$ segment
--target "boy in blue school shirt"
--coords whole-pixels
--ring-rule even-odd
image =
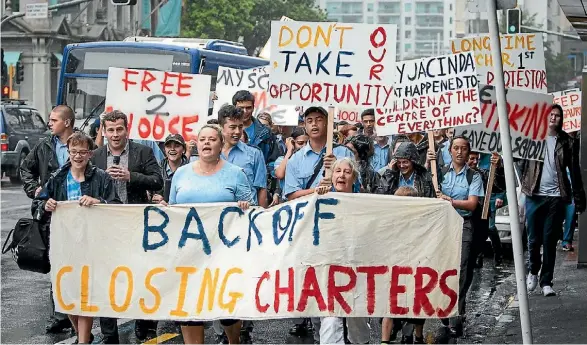
[[[332,155],[326,156],[327,130],[329,125],[327,111],[321,107],[309,107],[304,113],[304,125],[309,138],[308,144],[295,153],[287,163],[284,192],[284,196],[289,200],[299,198],[314,193],[314,189],[319,185],[331,186],[331,181],[327,181],[323,179],[324,168],[330,168],[337,159],[348,157],[354,158],[354,154],[347,148],[343,146],[334,146]]]
[[[250,146],[240,141],[243,130],[243,111],[232,105],[226,104],[219,109],[218,114],[218,118],[222,131],[224,139],[224,144],[221,155],[223,159],[242,168],[247,176],[252,186],[256,189],[257,193],[255,200],[261,207],[268,207],[267,194],[267,172],[265,162],[261,150],[256,147]]]

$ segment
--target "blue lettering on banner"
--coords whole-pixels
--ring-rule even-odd
[[[201,240],[204,253],[211,255],[211,250],[209,241],[203,227],[203,224],[195,208],[191,207],[188,213],[179,243],[178,247],[181,248],[185,246],[187,239]],[[196,221],[198,233],[192,233],[188,231],[190,227],[192,220]]]
[[[308,205],[308,201],[304,202],[303,202],[296,204],[295,210],[295,214],[289,235],[288,240],[290,242],[292,242],[293,238],[293,234],[297,221],[302,219],[304,217],[304,213],[299,211],[301,210],[300,209]]]
[[[248,232],[247,247],[247,252],[250,251],[251,245],[251,233],[253,230],[257,238],[258,244],[259,245],[263,244],[262,243],[262,237],[261,233],[255,223],[256,218],[263,213],[265,212],[263,211],[259,211],[259,212],[255,214],[255,210],[254,209],[248,214],[249,224]]]
[[[164,245],[168,242],[168,236],[164,230],[169,222],[169,216],[161,209],[156,206],[148,206],[144,208],[144,222],[143,241],[142,243],[144,251],[154,250]],[[163,217],[163,222],[158,225],[150,225],[150,214],[151,210],[157,213]],[[149,233],[159,233],[162,238],[158,243],[149,244]]]
[[[316,73],[317,76],[320,72],[321,69],[325,74],[330,75],[330,73],[324,65],[324,64],[329,58],[331,54],[330,50],[322,59],[322,54],[320,51],[318,54],[318,59]]]
[[[355,54],[354,52],[346,51],[341,51],[338,53],[336,71],[336,76],[341,77],[345,77],[350,78],[354,74],[350,73],[344,73],[346,74],[341,73],[340,69],[346,67],[350,67],[350,65],[348,64],[342,64],[341,61],[341,55],[348,55],[350,56]]]
[[[319,244],[320,235],[319,226],[319,219],[335,219],[335,214],[330,212],[320,212],[320,204],[329,205],[333,206],[338,204],[339,200],[332,198],[328,198],[326,199],[320,199],[316,200],[315,205],[314,223],[313,234],[314,239],[312,243],[316,246],[320,245]]]
[[[280,51],[280,53],[286,54],[285,61],[284,71],[287,72],[289,67],[290,59],[290,55],[295,54],[297,53],[294,51]]]
[[[244,212],[238,207],[233,207],[228,207],[224,209],[221,213],[219,217],[219,221],[218,228],[219,237],[224,244],[229,248],[233,246],[239,242],[240,240],[240,236],[236,236],[232,241],[229,241],[226,237],[224,233],[224,226],[223,222],[226,215],[231,212],[235,212],[236,213],[240,216],[244,215]]]
[[[311,68],[309,59],[306,53],[304,52],[300,58],[298,62],[297,66],[295,70],[295,73],[298,73],[300,67],[307,67],[309,75],[310,74],[312,74],[312,70]]]
[[[273,232],[274,242],[277,246],[282,242],[292,221],[292,210],[290,205],[285,205],[274,212],[273,217]],[[287,223],[283,227],[281,222],[282,218],[281,215],[284,210],[287,214]],[[282,232],[281,236],[278,235],[278,230],[281,230]]]

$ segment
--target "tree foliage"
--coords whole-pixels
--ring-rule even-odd
[[[212,38],[238,41],[242,36],[243,42],[248,51],[252,55],[265,45],[270,36],[270,24],[272,20],[279,20],[284,15],[294,20],[303,21],[326,21],[326,13],[317,7],[314,0],[241,0],[237,1],[231,0],[186,0],[182,17],[182,37]]]

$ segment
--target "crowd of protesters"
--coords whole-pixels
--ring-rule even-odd
[[[116,110],[100,116],[95,139],[73,129],[74,113],[68,106],[56,106],[50,114],[49,125],[52,134],[33,149],[21,165],[25,193],[33,200],[32,211],[36,219],[48,221],[59,201],[76,200],[84,207],[100,203],[157,204],[168,205],[188,203],[234,202],[243,209],[253,206],[268,207],[316,193],[368,193],[444,199],[464,218],[460,269],[458,317],[441,320],[452,337],[460,337],[463,333],[466,297],[476,266],[482,265],[484,244],[489,236],[493,247],[495,266],[502,263],[501,243],[495,225],[495,210],[517,200],[507,200],[502,162],[499,155],[474,152],[467,138],[453,135],[452,129],[433,131],[434,142],[430,142],[425,132],[390,137],[378,136],[373,109],[364,110],[360,123],[328,123],[328,112],[320,107],[308,107],[300,117],[298,127],[275,126],[269,113],[254,115],[254,96],[247,91],[238,91],[230,104],[222,106],[214,119],[199,130],[196,140],[185,141],[180,134],[169,135],[162,144],[129,140],[127,115]],[[529,258],[527,284],[530,292],[540,285],[544,296],[553,296],[553,273],[558,240],[563,239],[563,250],[573,250],[572,239],[577,214],[585,211],[585,198],[578,160],[578,140],[562,131],[562,109],[555,104],[550,115],[545,162],[518,161],[526,221]],[[292,320],[291,335],[313,334],[316,343],[369,343],[370,324],[377,319],[324,317]],[[424,343],[423,333],[424,319],[384,319],[382,323],[381,343],[391,343],[402,333],[401,343]],[[254,325],[251,321],[221,320],[213,323],[218,342],[231,343],[251,343]],[[73,327],[80,343],[92,342],[92,318],[54,313],[46,332],[59,332]],[[191,321],[179,323],[185,343],[204,343],[204,322]],[[118,327],[115,319],[99,318],[104,343],[120,343]],[[490,212],[487,220],[482,219],[481,212],[487,188],[489,167],[492,163],[497,167],[490,197]],[[157,321],[135,320],[136,339],[144,340],[156,333]],[[335,128],[332,154],[326,154],[328,126]],[[435,189],[431,169],[435,164],[439,187]],[[325,169],[332,169],[332,177],[326,177]]]

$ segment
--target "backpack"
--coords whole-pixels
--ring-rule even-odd
[[[49,252],[49,222],[40,222],[36,220],[27,218],[21,218],[16,224],[14,228],[10,231],[2,248],[2,254],[6,254],[11,249],[13,257],[20,269],[40,273],[45,274],[50,272]],[[12,234],[12,243],[8,244]]]

